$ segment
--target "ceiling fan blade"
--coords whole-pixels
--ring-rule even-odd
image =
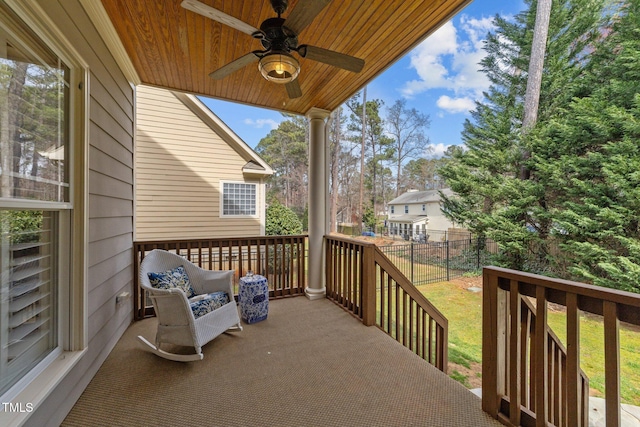
[[[184,0],[180,5],[184,8],[221,23],[250,35],[258,31],[257,29],[250,25],[219,10],[195,0]]]
[[[216,70],[209,74],[209,78],[210,77],[217,80],[221,79],[234,72],[254,62],[258,62],[258,57],[253,53],[249,53],[231,62]]]
[[[365,62],[363,59],[358,58],[345,54],[334,51],[314,46],[302,45],[298,47],[298,52],[302,57],[341,68],[357,73],[361,71],[364,66]]]
[[[289,98],[292,99],[298,98],[302,96],[302,92],[297,77],[296,79],[290,82],[285,84],[285,85],[287,92]]]
[[[313,20],[331,0],[300,0],[297,4],[290,12],[285,22],[285,26],[298,34],[308,26]]]

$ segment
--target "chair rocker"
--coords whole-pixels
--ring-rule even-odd
[[[156,336],[154,345],[142,336],[138,336],[139,341],[156,355],[170,360],[186,362],[203,359],[202,346],[226,331],[241,331],[242,329],[234,296],[232,279],[234,274],[234,270],[220,271],[204,270],[180,256],[166,251],[155,249],[145,256],[140,267],[140,284],[148,293],[153,304],[158,321]],[[178,354],[161,349],[162,344],[190,347],[194,347],[196,354]]]

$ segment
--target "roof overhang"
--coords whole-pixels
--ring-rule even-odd
[[[428,221],[428,217],[425,215],[402,215],[397,217],[389,218],[387,220],[388,222],[407,223],[415,223],[424,221]]]
[[[207,125],[212,129],[248,163],[244,165],[242,170],[245,175],[268,176],[273,174],[273,169],[243,140],[215,114],[194,95],[186,94],[179,92],[172,93]]]
[[[305,115],[313,106],[331,112],[461,10],[470,0],[403,0],[331,1],[298,36],[299,43],[321,47],[364,59],[366,64],[359,74],[300,57],[301,71],[298,77],[303,96],[290,100],[284,86],[266,81],[260,74],[255,63],[248,65],[220,80],[210,79],[209,73],[249,52],[262,48],[259,41],[242,32],[182,8],[179,0],[152,1],[142,0],[102,0],[102,4],[89,0],[80,0],[133,84],[139,83],[261,107]],[[225,1],[219,0],[200,0],[204,3],[257,28],[266,19],[275,16],[268,0]],[[289,7],[283,17],[296,7],[301,0],[289,0]]]

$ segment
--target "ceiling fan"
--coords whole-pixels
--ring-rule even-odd
[[[180,4],[184,8],[248,34],[257,39],[263,44],[264,50],[257,50],[240,57],[209,74],[212,79],[221,79],[242,68],[257,61],[259,70],[265,79],[276,83],[285,84],[289,98],[296,98],[302,95],[301,89],[297,78],[300,71],[300,64],[290,52],[295,52],[301,57],[327,64],[357,73],[361,71],[364,65],[364,60],[338,52],[314,46],[304,45],[298,45],[298,34],[305,29],[331,0],[301,0],[285,19],[280,17],[288,8],[288,0],[269,0],[278,17],[265,19],[258,29],[221,11],[196,0],[185,0]]]

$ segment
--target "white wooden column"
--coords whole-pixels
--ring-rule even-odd
[[[326,160],[326,120],[331,112],[313,107],[307,114],[310,129],[309,136],[309,168],[308,239],[309,244],[308,255],[308,269],[306,295],[311,300],[322,298],[326,296],[323,237],[328,232],[326,208],[328,181],[328,170]]]

